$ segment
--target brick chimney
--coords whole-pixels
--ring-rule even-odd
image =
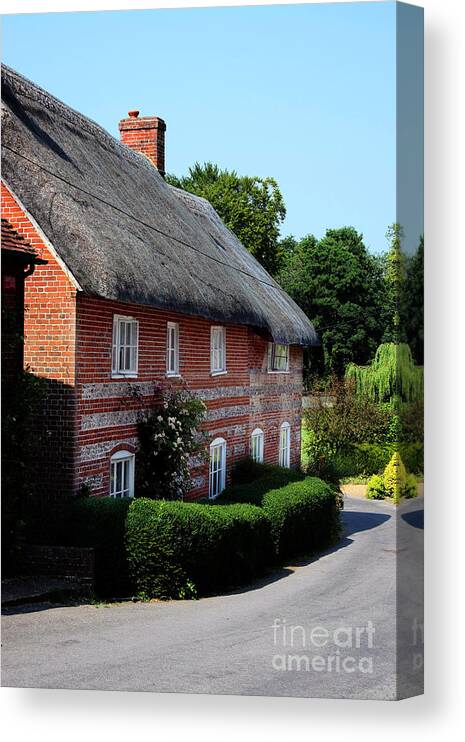
[[[165,175],[165,138],[166,124],[161,118],[155,117],[145,117],[139,118],[139,111],[135,110],[128,111],[128,118],[124,119],[119,122],[119,129],[121,142],[136,151],[145,154],[159,171],[163,178]]]

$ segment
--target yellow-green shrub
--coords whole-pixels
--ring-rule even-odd
[[[384,472],[384,486],[389,497],[392,497],[395,502],[399,501],[404,492],[407,476],[406,470],[401,458],[399,452],[395,452],[392,456]]]
[[[366,496],[369,499],[373,499],[380,500],[385,498],[386,494],[383,477],[378,475],[373,475],[368,482]]]

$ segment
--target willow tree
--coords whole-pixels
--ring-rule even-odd
[[[415,364],[409,346],[405,343],[383,343],[378,348],[371,364],[363,367],[353,363],[348,365],[345,376],[347,380],[353,382],[357,393],[379,403],[390,402],[388,403],[411,402],[421,400],[423,392],[423,368]]]

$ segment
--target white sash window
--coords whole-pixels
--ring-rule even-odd
[[[217,438],[211,443],[210,448],[209,484],[209,498],[215,498],[224,490],[226,482],[226,441],[221,438]]]
[[[135,456],[127,451],[119,451],[111,457],[110,468],[110,496],[118,498],[134,497],[134,462]]]
[[[220,326],[211,326],[211,373],[215,374],[226,373],[226,349],[225,328]]]
[[[167,337],[166,360],[166,373],[170,376],[175,376],[179,375],[179,324],[172,322],[167,322]]]
[[[136,376],[138,365],[138,321],[130,317],[126,317],[115,315],[113,323],[113,341],[112,364],[112,376]]]
[[[283,373],[289,371],[289,345],[274,343],[269,343],[268,358],[268,372],[279,372]]]
[[[264,449],[264,435],[261,429],[257,428],[252,432],[251,439],[251,457],[255,462],[259,463],[263,463]]]
[[[283,467],[290,468],[290,426],[288,422],[285,422],[281,425],[280,432],[279,459],[279,465]]]

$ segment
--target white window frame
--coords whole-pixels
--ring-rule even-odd
[[[127,450],[121,450],[112,455],[110,461],[110,496],[117,499],[130,498],[134,497],[134,481],[135,455]],[[117,490],[116,488],[118,467],[121,467],[121,488]],[[127,476],[127,487],[124,481],[125,473]]]
[[[279,465],[285,468],[290,468],[291,439],[291,430],[289,422],[283,422],[280,427],[279,448],[279,457],[278,461]]]
[[[180,357],[179,350],[179,324],[175,322],[167,322],[166,351],[166,375],[172,377],[180,377],[179,364]],[[173,358],[174,364],[170,365]],[[174,345],[172,344],[172,340],[174,340]]]
[[[112,357],[112,378],[118,378],[137,377],[138,371],[139,322],[131,316],[114,315],[113,320]],[[135,344],[121,343],[121,326],[124,322],[125,325],[131,325],[135,332]],[[129,368],[122,368],[121,359],[121,352],[122,348],[129,349],[130,357],[130,361]]]
[[[222,438],[215,438],[210,445],[209,472],[209,498],[214,499],[219,496],[226,486],[226,441]],[[219,458],[216,457],[219,453]]]
[[[223,326],[211,326],[210,341],[210,371],[213,376],[227,373],[226,364],[226,328]]]
[[[268,373],[289,373],[289,368],[290,346],[283,343],[276,343],[270,342],[268,345]],[[276,368],[276,350],[279,348],[285,348],[286,352],[285,356],[286,362],[284,368]]]
[[[263,463],[264,457],[264,434],[262,429],[258,428],[253,430],[251,436],[250,449],[251,459],[258,463]]]

